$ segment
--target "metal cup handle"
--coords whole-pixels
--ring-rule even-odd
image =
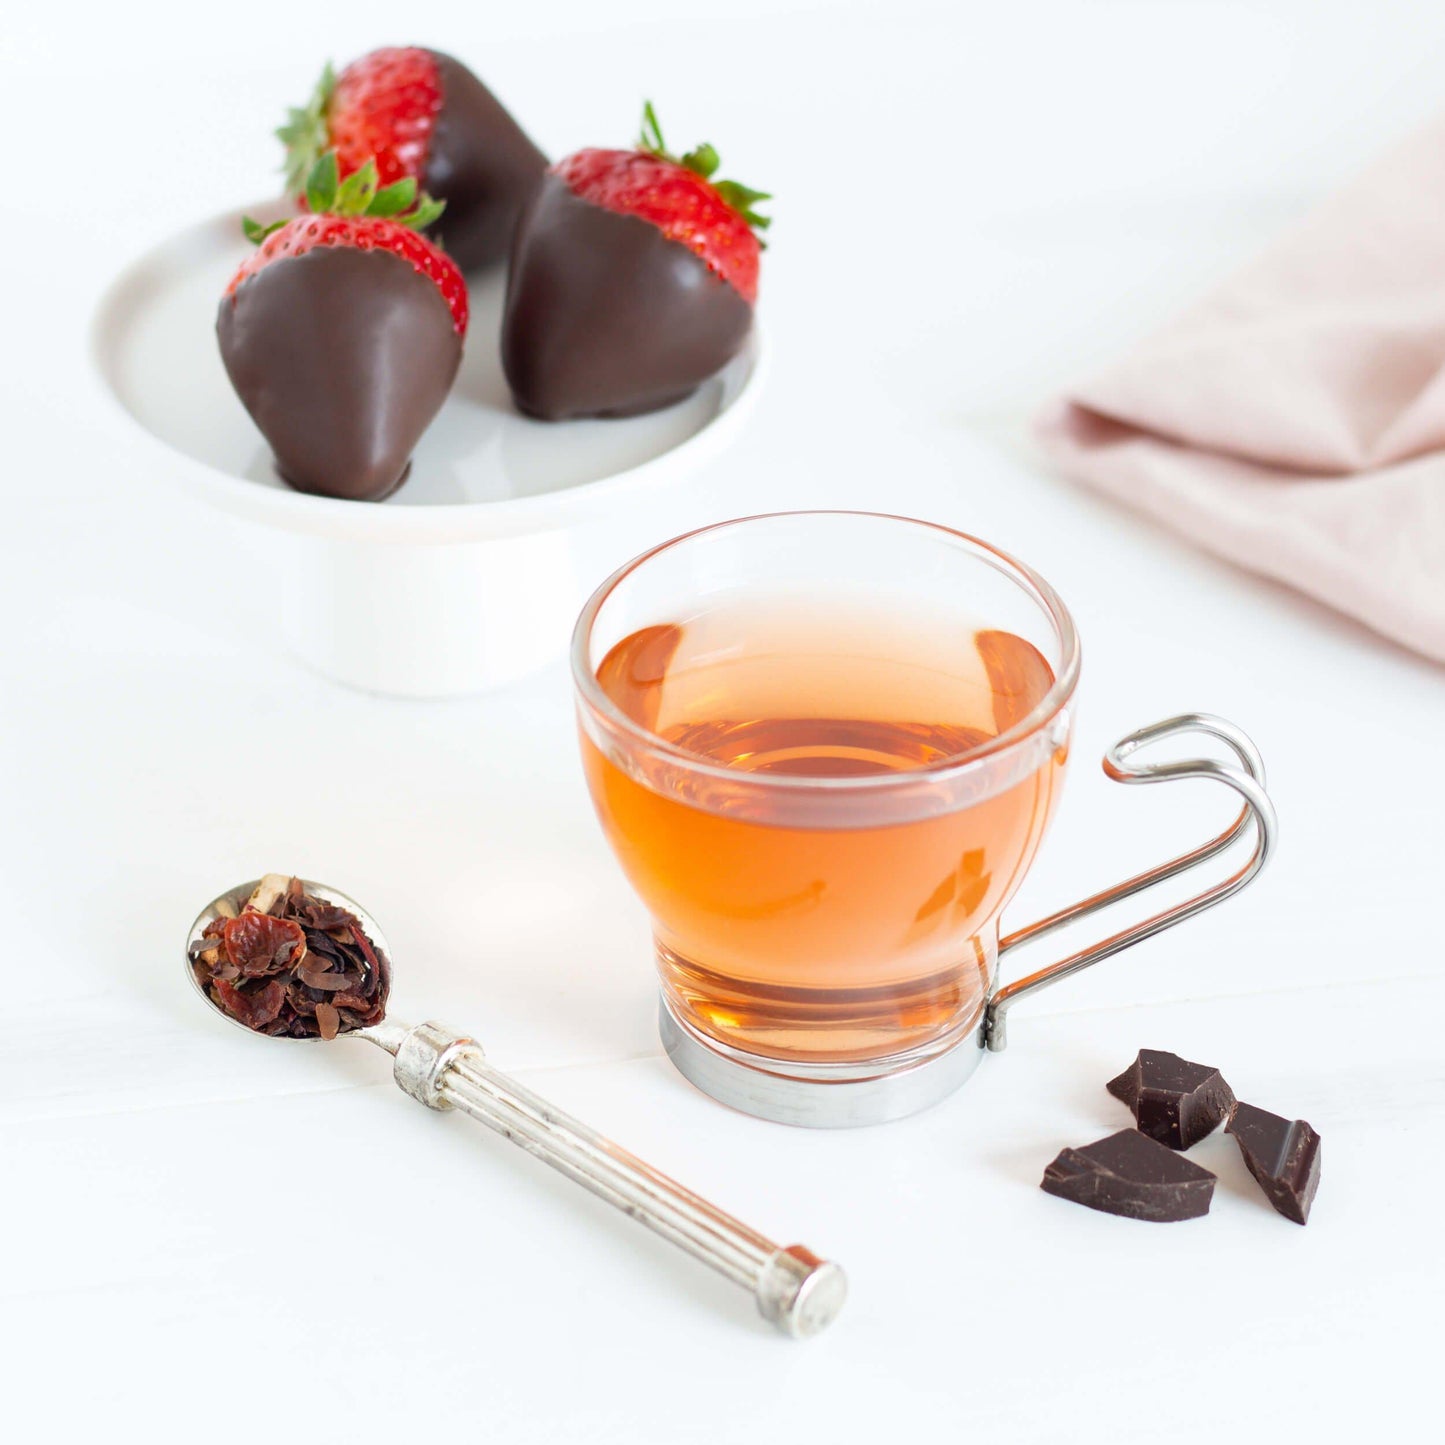
[[[1113,781],[1128,784],[1146,784],[1205,777],[1226,784],[1243,798],[1244,804],[1234,822],[1222,833],[1196,849],[1002,937],[998,950],[1000,961],[1010,952],[1071,923],[1202,864],[1229,848],[1253,824],[1255,844],[1252,854],[1238,870],[1204,892],[1022,978],[995,989],[986,1007],[982,1027],[984,1044],[994,1052],[1007,1046],[1006,1013],[1020,997],[1039,991],[1211,907],[1243,889],[1258,874],[1275,846],[1279,830],[1275,811],[1266,789],[1264,765],[1256,746],[1243,731],[1223,719],[1205,714],[1184,714],[1138,730],[1111,746],[1103,760],[1103,770]],[[1226,743],[1239,760],[1239,768],[1207,757],[1151,764],[1130,761],[1134,753],[1155,743],[1187,733],[1205,733]]]

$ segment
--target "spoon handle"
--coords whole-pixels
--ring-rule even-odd
[[[845,1299],[846,1279],[839,1265],[820,1259],[802,1245],[779,1246],[489,1065],[476,1041],[430,1022],[404,1031],[393,1025],[362,1032],[395,1055],[394,1074],[398,1085],[429,1108],[462,1110],[753,1293],[762,1314],[787,1333],[798,1337],[817,1333],[835,1318]]]

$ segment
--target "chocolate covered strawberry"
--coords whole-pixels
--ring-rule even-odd
[[[337,159],[330,151],[315,164],[306,187],[310,213],[266,228],[244,223],[257,249],[237,271],[220,303],[217,328],[222,360],[238,395],[269,442],[281,477],[299,491],[358,500],[380,500],[404,481],[413,448],[442,405],[458,371],[468,319],[467,287],[457,265],[419,232],[442,211],[440,203],[416,195],[416,182],[408,176],[381,188],[376,166],[369,162],[339,182]]]
[[[374,158],[382,187],[409,176],[419,188],[445,202],[448,210],[437,235],[464,271],[489,265],[506,255],[518,211],[546,167],[546,159],[487,88],[464,65],[445,54],[415,47],[390,47],[371,52],[350,64],[337,77],[328,65],[307,107],[293,108],[277,134],[287,146],[287,184],[298,195],[317,158],[334,148],[343,180]]]
[[[739,352],[752,324],[761,246],[757,232],[769,224],[753,207],[768,196],[733,182],[715,180],[718,153],[706,143],[677,159],[668,153],[650,103],[636,150],[587,150],[570,155],[552,166],[522,212],[513,246],[502,335],[502,361],[518,408],[543,420],[580,416],[625,416],[659,409],[686,396]]]

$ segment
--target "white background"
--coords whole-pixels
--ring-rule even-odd
[[[1170,313],[1437,106],[1445,15],[1417,3],[1063,3],[670,6],[662,3],[313,5],[33,5],[5,16],[0,72],[5,144],[3,467],[0,831],[0,1417],[18,1440],[471,1438],[500,1441],[1396,1439],[1424,1417],[1438,1362],[1445,1095],[1437,908],[1445,837],[1440,672],[1315,605],[1218,562],[1047,475],[1029,453],[1027,418],[1051,392]],[[797,1132],[728,1114],[674,1076],[656,1045],[645,923],[597,835],[576,765],[564,670],[475,702],[405,704],[351,694],[319,680],[254,636],[203,512],[156,484],[100,407],[84,333],[95,298],[116,267],[176,227],[265,192],[277,157],[268,131],[328,57],[411,41],[453,51],[479,70],[549,152],[627,141],[648,94],[676,139],[712,138],[733,175],[778,193],[762,298],[776,358],[768,390],[742,442],[706,479],[718,516],[792,505],[884,506],[965,527],[1024,555],[1060,588],[1086,638],[1077,764],[1046,853],[1012,912],[1016,923],[1192,842],[1218,818],[1221,799],[1111,789],[1091,762],[1115,735],[1196,706],[1234,717],[1263,747],[1285,830],[1277,864],[1240,900],[1015,1012],[1012,1048],[931,1114],[866,1133]],[[263,1046],[204,1013],[182,979],[178,940],[197,907],[220,888],[274,866],[329,880],[362,898],[383,923],[398,960],[397,1008],[475,1030],[501,1065],[751,1222],[843,1261],[853,1297],[833,1332],[803,1346],[773,1336],[744,1296],[464,1119],[429,1116],[391,1087],[380,1054]],[[1036,1189],[1047,1160],[1126,1121],[1101,1085],[1144,1044],[1219,1064],[1245,1098],[1312,1121],[1324,1137],[1324,1184],[1307,1230],[1270,1213],[1222,1137],[1196,1151],[1222,1178],[1208,1220],[1159,1229],[1074,1209]]]

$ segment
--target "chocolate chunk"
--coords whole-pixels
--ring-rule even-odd
[[[522,211],[513,245],[501,339],[503,367],[518,408],[544,421],[586,416],[620,417],[654,411],[685,398],[738,353],[752,328],[752,306],[690,249],[647,221],[605,209],[579,197],[560,176],[547,174]]]
[[[446,210],[435,229],[450,255],[465,272],[492,265],[506,256],[521,207],[541,179],[547,160],[487,88],[468,68],[449,56],[434,52],[442,103],[427,150],[421,188],[446,202]]]
[[[1320,1179],[1320,1136],[1305,1120],[1291,1121],[1247,1103],[1240,1102],[1225,1130],[1235,1137],[1245,1163],[1277,1212],[1303,1226],[1307,1221]]]
[[[1142,1049],[1128,1069],[1107,1084],[1108,1091],[1133,1110],[1139,1130],[1175,1150],[1187,1149],[1213,1132],[1235,1106],[1235,1095],[1216,1069],[1187,1061],[1170,1052]]]
[[[459,367],[463,346],[438,287],[401,257],[383,252],[325,246],[269,263],[220,303],[217,327],[222,359],[238,395],[271,445],[280,474],[296,490],[357,500],[378,500],[395,490],[405,478],[414,446],[441,407]]]
[[[1216,1176],[1139,1131],[1127,1129],[1079,1149],[1064,1148],[1046,1170],[1040,1186],[1047,1192],[1099,1211],[1154,1222],[1171,1222],[1203,1216],[1209,1211]]]

